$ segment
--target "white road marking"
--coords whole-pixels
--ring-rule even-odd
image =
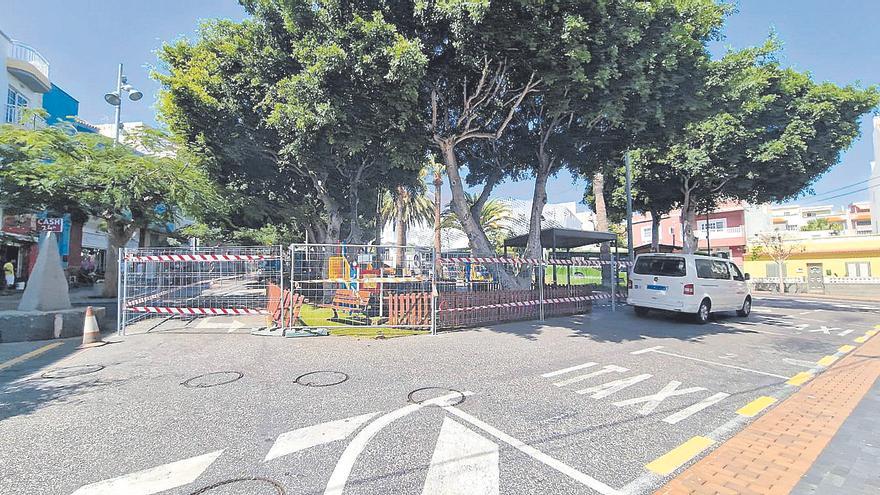
[[[603,398],[613,394],[647,379],[654,375],[649,374],[643,374],[602,384],[576,391],[579,394],[592,394],[591,397],[597,399]]]
[[[838,327],[828,327],[824,325],[822,325],[817,329],[813,329],[809,330],[809,333],[815,333],[820,332],[824,334],[830,335],[830,331],[836,330],[840,330],[840,328]]]
[[[638,412],[643,415],[647,415],[653,412],[660,403],[667,398],[705,390],[703,387],[691,387],[683,389],[677,389],[683,382],[675,381],[670,381],[666,386],[656,393],[646,396],[633,398],[612,403],[616,406],[619,407],[644,403]]]
[[[717,393],[679,411],[670,415],[662,420],[669,424],[675,424],[713,405],[730,396],[730,394],[721,392],[723,393]]]
[[[325,489],[325,495],[342,495],[351,472],[358,457],[365,448],[368,442],[380,431],[394,421],[403,417],[428,405],[435,405],[444,406],[447,402],[458,398],[460,394],[452,393],[420,403],[408,405],[385,414],[370,423],[359,432],[346,447],[336,464]],[[471,392],[464,392],[464,395],[471,395]]]
[[[449,406],[443,408],[463,420],[480,429],[542,463],[578,482],[604,495],[620,495],[617,490],[604,483],[557,460],[529,445],[504,433],[488,424],[454,407]]]
[[[740,370],[787,380],[789,377],[785,376],[761,371],[742,367],[724,363],[720,363],[701,359],[689,356],[672,353],[665,351],[653,349],[652,352],[653,352],[680,358],[708,364]]]
[[[497,444],[465,427],[448,417],[444,417],[443,422],[431,460],[426,479],[422,492],[423,495],[497,495],[500,489],[499,474],[499,449]]]
[[[663,348],[665,346],[653,346],[655,347],[651,347],[631,352],[630,354],[633,355],[637,355],[655,351],[655,350]]]
[[[266,461],[323,444],[345,439],[353,433],[361,426],[379,413],[375,412],[302,428],[284,433],[278,436],[264,460]]]
[[[545,378],[548,378],[579,370],[594,366],[598,363],[592,362],[588,362],[583,364],[551,372],[540,375]]]
[[[166,464],[95,483],[84,486],[75,491],[72,495],[150,495],[182,486],[194,482],[224,451],[219,450],[213,452]]]
[[[845,336],[853,332],[852,328],[847,330],[844,330],[836,335],[840,336]]]
[[[581,375],[557,382],[554,383],[555,386],[560,387],[575,383],[597,376],[613,372],[625,372],[630,371],[626,368],[614,365],[607,365],[601,369],[587,374]]]

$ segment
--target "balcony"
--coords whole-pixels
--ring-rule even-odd
[[[26,115],[26,112],[29,107],[18,105],[3,105],[3,114],[2,122],[5,123],[17,124],[29,129],[39,129],[44,128],[48,125],[44,118],[36,114]]]
[[[744,234],[743,226],[737,226],[735,227],[730,227],[718,229],[710,229],[708,234],[710,241],[716,239],[724,239],[743,238]],[[707,239],[707,232],[704,230],[699,230],[694,232],[695,237],[702,240]]]
[[[46,93],[51,89],[51,85],[49,77],[49,71],[50,67],[48,62],[40,53],[30,46],[19,41],[12,40],[10,56],[7,59],[7,70],[14,76],[20,80],[31,90],[38,93]]]

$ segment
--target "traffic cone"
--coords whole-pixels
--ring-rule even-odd
[[[101,340],[99,327],[95,316],[92,307],[88,305],[85,315],[83,331],[83,340],[80,348],[95,347],[107,344]]]

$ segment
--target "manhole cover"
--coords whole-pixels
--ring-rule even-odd
[[[315,371],[313,372],[306,373],[296,378],[295,382],[303,386],[316,387],[323,387],[337,385],[346,381],[350,378],[346,373],[335,371]]]
[[[42,378],[53,379],[64,378],[89,374],[103,370],[106,367],[102,365],[79,365],[77,366],[65,367],[53,369],[46,372],[41,375]]]
[[[465,401],[465,395],[461,392],[457,390],[443,387],[424,387],[411,391],[407,397],[408,402],[419,404],[432,399],[453,394],[459,396],[455,398],[449,398],[451,402],[447,401],[443,406],[457,406]]]
[[[228,384],[243,378],[243,373],[236,371],[222,371],[203,374],[189,379],[180,384],[189,388],[208,388]]]
[[[253,495],[285,495],[285,491],[279,483],[267,478],[253,477],[248,478],[239,478],[226,480],[218,482],[195,491],[190,495],[201,495],[205,494],[216,495],[240,495],[244,494]]]

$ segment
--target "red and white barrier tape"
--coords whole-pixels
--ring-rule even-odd
[[[441,258],[440,262],[445,264],[466,263],[483,263],[498,264],[507,263],[517,265],[535,265],[539,264],[550,265],[583,266],[599,266],[612,264],[615,262],[608,260],[598,260],[576,259],[568,260],[556,259],[540,260],[542,259],[524,258],[486,257],[463,257],[461,258]],[[618,265],[627,266],[631,264],[629,261],[617,261]]]
[[[227,254],[221,255],[199,254],[175,254],[171,255],[127,255],[124,260],[129,261],[152,262],[165,261],[179,261],[200,262],[223,261],[251,261],[279,259],[279,255],[235,255]]]
[[[187,307],[167,307],[145,306],[130,306],[126,310],[145,313],[170,314],[203,315],[252,315],[267,314],[269,311],[262,309],[240,308],[209,308]]]
[[[438,311],[446,311],[451,312],[489,309],[536,306],[541,304],[541,300],[532,300],[528,301],[521,301],[468,307],[446,308],[442,308]],[[589,300],[610,299],[610,294],[603,293],[587,296],[579,296],[573,297],[553,298],[545,300],[543,304],[554,304],[580,302]]]

